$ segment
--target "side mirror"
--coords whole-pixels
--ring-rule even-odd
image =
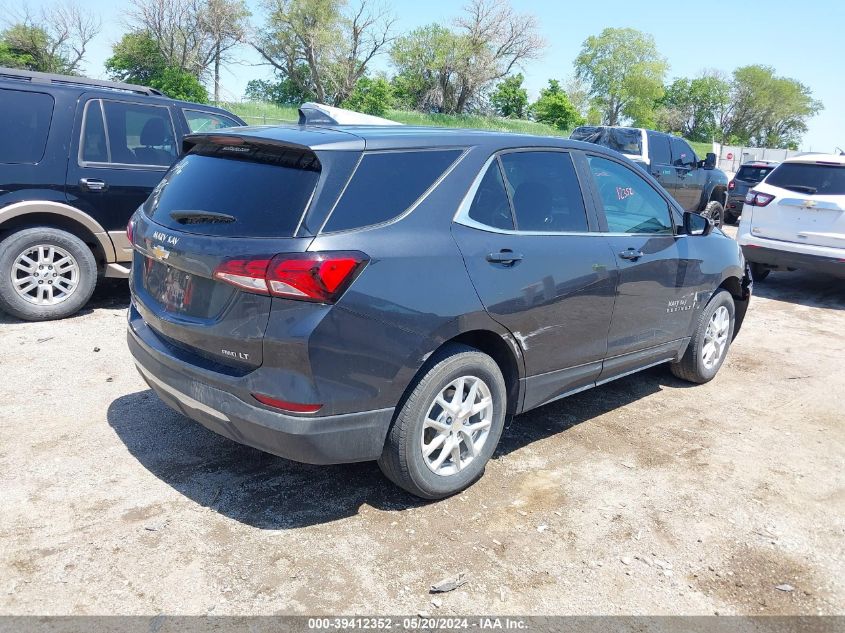
[[[711,233],[713,226],[713,222],[708,218],[696,213],[685,211],[683,215],[683,223],[684,233],[691,236],[706,236]]]
[[[708,170],[712,170],[716,168],[716,164],[717,158],[716,153],[708,152],[705,158],[702,162],[703,169]]]

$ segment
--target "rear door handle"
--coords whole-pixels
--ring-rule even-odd
[[[94,192],[98,191],[102,191],[107,190],[108,186],[105,181],[99,179],[91,178],[82,178],[79,182],[81,188],[85,190]]]
[[[486,256],[487,262],[511,265],[523,259],[523,255],[515,253],[509,249],[503,249],[497,253],[490,253]]]
[[[622,259],[635,261],[640,258],[644,255],[642,251],[633,248],[629,248],[621,252],[617,255]]]

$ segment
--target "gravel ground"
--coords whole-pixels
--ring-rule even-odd
[[[22,323],[0,315],[3,378],[0,389],[0,614],[329,614],[333,613],[664,614],[830,614],[845,612],[845,405],[845,334],[845,283],[828,278],[776,273],[758,285],[746,323],[717,379],[702,387],[683,384],[660,367],[560,401],[514,419],[482,481],[463,494],[440,503],[423,503],[390,486],[374,464],[328,467],[300,465],[244,447],[217,436],[164,406],[136,374],[124,342],[127,289],[120,281],[99,289],[88,311],[57,323]],[[464,570],[469,583],[432,601],[428,586]]]

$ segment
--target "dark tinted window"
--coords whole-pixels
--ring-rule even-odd
[[[441,151],[419,151],[372,153],[364,155],[344,193],[331,214],[323,231],[330,232],[363,227],[388,221],[401,214],[417,201],[461,154],[460,150]]]
[[[696,162],[696,157],[694,152],[687,142],[677,137],[670,137],[670,143],[672,158],[672,165],[679,167],[683,167],[692,168]]]
[[[622,153],[637,155],[642,155],[642,134],[640,129],[634,128],[622,128],[599,126],[582,126],[573,131],[569,138],[601,145]]]
[[[669,141],[669,137],[663,134],[649,132],[647,135],[649,147],[648,151],[651,165],[672,165]]]
[[[105,113],[109,144],[111,163],[169,166],[173,163],[177,155],[175,137],[169,111],[166,107],[142,105],[104,100],[103,105]]]
[[[229,127],[239,126],[240,124],[231,118],[217,113],[205,112],[194,110],[182,109],[189,128],[191,132],[200,132],[214,130]]]
[[[489,167],[477,190],[468,214],[470,218],[482,224],[499,229],[514,230],[514,225],[509,200],[507,195],[498,162],[494,161]]]
[[[807,163],[784,163],[776,167],[766,180],[766,184],[806,194],[833,195],[845,195],[845,165],[830,165]]]
[[[615,162],[595,156],[589,156],[588,160],[602,201],[610,232],[635,233],[673,233],[673,226],[670,218],[668,203],[641,177],[633,171]]]
[[[774,168],[774,166],[753,166],[745,165],[740,168],[736,175],[736,179],[756,184],[764,179]]]
[[[100,100],[93,100],[86,103],[81,146],[81,158],[83,162],[109,163],[109,156],[106,135]]]
[[[501,159],[513,202],[517,230],[526,231],[571,232],[588,232],[585,207],[579,184],[570,155],[563,152],[533,151],[502,154]]]
[[[159,224],[183,231],[203,234],[248,237],[288,237],[293,235],[317,183],[320,167],[315,154],[291,151],[272,152],[256,149],[236,155],[226,155],[226,146],[205,147],[185,157],[171,169],[155,189],[146,203],[147,213]],[[203,211],[221,215],[203,217]]]
[[[54,102],[52,96],[42,93],[1,89],[0,94],[0,163],[18,163],[33,164],[39,162],[43,157],[49,132]]]

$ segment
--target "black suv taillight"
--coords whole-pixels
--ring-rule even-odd
[[[368,261],[367,255],[356,251],[344,252],[331,252],[280,254],[271,258],[235,259],[225,261],[216,268],[213,274],[214,278],[233,285],[245,291],[279,297],[325,303],[333,303],[346,290]]]

